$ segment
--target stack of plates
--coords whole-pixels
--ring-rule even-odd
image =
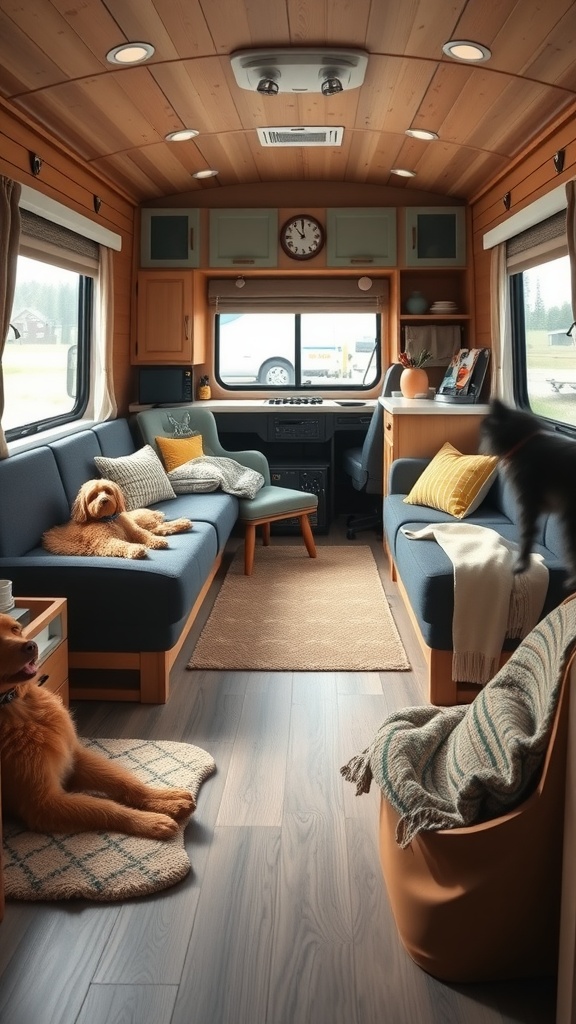
[[[452,314],[457,312],[458,308],[456,304],[452,301],[437,301],[432,304],[430,311],[431,313],[444,314]]]

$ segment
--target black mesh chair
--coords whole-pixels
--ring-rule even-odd
[[[343,454],[343,470],[350,478],[354,489],[376,496],[373,509],[366,513],[350,515],[347,520],[347,539],[355,539],[357,531],[373,529],[380,533],[382,529],[383,463],[383,406],[378,402],[375,408],[362,446],[345,450]],[[401,364],[392,364],[386,373],[382,391],[382,396],[388,396],[399,387],[399,378],[403,368]]]

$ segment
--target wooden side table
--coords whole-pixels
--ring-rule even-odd
[[[58,695],[67,708],[69,703],[67,630],[67,603],[65,598],[15,598],[16,609],[27,609],[29,613],[29,620],[23,627],[24,636],[35,640],[39,647],[37,682]],[[2,865],[2,848],[1,803],[0,806],[0,922],[4,914],[4,891]]]

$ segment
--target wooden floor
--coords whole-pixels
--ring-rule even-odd
[[[269,673],[188,671],[185,667],[203,620],[196,625],[173,670],[170,702],[163,707],[77,702],[74,711],[81,736],[175,739],[203,747],[214,756],[218,772],[202,786],[198,809],[185,835],[193,870],[181,884],[154,896],[121,904],[9,904],[0,931],[0,1024],[367,1024],[553,1024],[555,996],[553,981],[454,987],[437,982],[414,965],[400,945],[389,910],[377,853],[378,793],[355,798],[353,787],[342,780],[338,768],[367,745],[381,721],[396,708],[426,702],[422,689],[423,661],[393,584],[388,580],[379,542],[368,532],[349,542],[338,527],[321,543],[369,543],[379,562],[393,612],[413,668],[403,673]],[[279,538],[273,543],[301,543],[295,538]]]

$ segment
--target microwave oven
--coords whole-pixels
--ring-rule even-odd
[[[188,403],[192,401],[192,368],[188,366],[142,366],[138,368],[138,404],[151,404],[155,405]]]

